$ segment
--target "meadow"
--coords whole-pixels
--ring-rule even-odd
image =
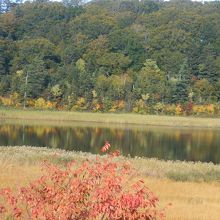
[[[162,126],[179,127],[193,127],[198,128],[202,127],[207,128],[220,128],[220,118],[211,118],[195,117],[187,116],[189,117],[179,116],[172,116],[150,115],[145,115],[125,113],[98,113],[80,112],[60,111],[56,111],[42,110],[44,111],[36,110],[26,110],[6,109],[2,108],[4,109],[0,109],[0,119],[11,119],[30,120],[34,121],[35,120],[45,121],[74,122],[72,121],[79,122],[91,122],[96,123],[115,124],[113,123],[121,124],[144,125]]]
[[[156,159],[138,158],[127,158],[120,156],[113,160],[120,161],[129,161],[133,165],[137,172],[134,178],[143,178],[146,184],[159,198],[161,207],[165,206],[169,203],[173,203],[166,211],[167,219],[173,220],[182,219],[180,220],[203,219],[220,219],[220,214],[218,211],[220,207],[220,165],[215,165],[211,163],[199,163],[174,161],[160,161]],[[9,186],[15,189],[16,187],[26,185],[31,181],[36,179],[42,175],[41,164],[44,160],[57,164],[61,166],[70,161],[75,160],[80,163],[82,161],[86,158],[95,159],[97,155],[93,155],[88,153],[76,152],[70,152],[45,148],[23,146],[21,147],[0,147],[0,188]]]

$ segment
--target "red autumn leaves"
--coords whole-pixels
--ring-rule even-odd
[[[36,181],[29,184],[29,186],[20,188],[15,194],[9,189],[2,189],[0,195],[0,219],[5,219],[10,218],[18,220],[25,219],[56,220],[73,220],[96,219],[129,220],[146,219],[146,220],[163,218],[164,214],[163,211],[158,210],[158,199],[146,186],[143,179],[135,182],[131,181],[131,176],[135,173],[128,162],[119,162],[111,156],[106,158],[100,158],[98,157],[94,160],[86,160],[82,163],[71,162],[66,167],[62,168],[53,164],[45,163],[46,174]],[[110,145],[107,141],[100,151],[104,152],[110,149]]]
[[[110,146],[111,146],[109,142],[106,141],[104,146],[101,148],[101,152],[104,153],[109,150]]]
[[[104,145],[101,149],[102,154],[103,153],[106,153],[110,148],[111,146],[109,142],[107,140]],[[120,151],[118,150],[116,150],[110,153],[109,154],[109,155],[114,156],[120,156]]]

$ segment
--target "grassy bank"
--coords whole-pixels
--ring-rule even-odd
[[[134,158],[135,159],[120,157],[115,160],[129,160],[137,170],[137,177],[144,178],[146,183],[151,190],[157,194],[160,199],[161,207],[171,202],[173,205],[167,209],[167,220],[176,220],[180,219],[185,220],[198,219],[202,220],[211,219],[215,220],[220,219],[220,215],[219,211],[220,207],[220,165],[216,165],[204,163],[168,162],[162,161],[154,159]],[[62,164],[72,160],[82,161],[84,158],[95,159],[96,155],[78,152],[68,152],[61,150],[56,150],[43,148],[29,147],[0,147],[0,188],[9,186],[14,187],[25,185],[29,182],[41,176],[42,173],[40,165],[43,160],[48,160],[54,163]]]
[[[129,160],[137,170],[140,176],[150,177],[160,179],[169,179],[174,181],[178,181],[205,182],[220,182],[220,165],[216,165],[212,163],[191,162],[173,161],[165,161],[156,159],[144,158],[130,158],[121,156],[116,158],[116,160],[123,161]],[[53,149],[37,147],[29,147],[25,146],[17,147],[8,147],[0,146],[0,163],[3,164],[11,163],[12,164],[19,164],[22,166],[28,165],[29,166],[34,166],[45,160],[49,161],[53,163],[64,164],[70,161],[74,160],[81,161],[86,158],[91,159],[95,159],[97,155],[92,154],[88,153],[69,151],[62,150],[58,149]]]
[[[73,121],[84,122],[101,123],[110,124],[114,123],[121,124],[146,125],[160,126],[183,127],[194,127],[215,128],[220,128],[220,118],[208,118],[186,117],[167,116],[147,115],[130,114],[126,113],[122,114],[98,113],[89,113],[57,111],[45,111],[23,110],[0,109],[0,119],[14,119],[27,120],[56,121],[75,122]]]

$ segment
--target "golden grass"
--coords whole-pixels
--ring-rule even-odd
[[[145,181],[149,188],[158,195],[162,207],[170,202],[173,204],[169,207],[166,212],[167,218],[169,220],[220,220],[220,183],[209,183],[200,182],[202,183],[186,182],[175,182],[170,180],[164,179],[160,179],[146,178]]]
[[[104,123],[111,124],[109,123],[128,124],[153,125],[179,127],[197,127],[216,128],[220,128],[220,118],[209,118],[187,117],[166,116],[146,115],[132,114],[126,113],[122,114],[106,113],[95,113],[59,111],[45,111],[23,110],[18,110],[0,109],[0,119],[10,119],[33,120],[64,121],[75,122],[73,121],[100,123]]]
[[[14,188],[26,185],[31,182],[31,181],[36,179],[42,175],[41,166],[34,164],[36,165],[26,165],[8,164],[0,164],[0,188],[3,188],[10,187]]]

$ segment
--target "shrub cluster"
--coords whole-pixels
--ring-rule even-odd
[[[4,219],[42,219],[49,220],[92,219],[143,219],[147,220],[154,219],[164,219],[164,210],[158,210],[158,199],[146,186],[143,179],[135,182],[131,180],[133,170],[128,162],[119,163],[114,161],[113,157],[119,155],[118,150],[105,158],[97,157],[95,161],[86,160],[79,164],[74,161],[69,163],[63,168],[56,165],[45,162],[44,165],[46,172],[41,178],[31,183],[26,187],[22,187],[15,193],[10,189],[2,189],[0,193],[0,202],[5,205],[0,205],[0,217]],[[107,142],[101,151],[104,152],[108,150],[110,146]]]
[[[146,103],[143,99],[139,99],[130,106],[130,112],[141,114],[174,115],[190,115],[207,116],[220,115],[220,105],[216,103],[217,104],[206,103],[208,104],[196,104],[192,102],[188,102],[184,104],[165,104],[160,102],[153,104]],[[95,99],[91,103],[81,96],[74,104],[70,102],[69,105],[65,105],[60,102],[54,101],[47,101],[43,98],[33,99],[28,99],[26,103],[26,107],[33,109],[42,110],[61,110],[80,111],[103,112],[112,112],[110,113],[119,112],[128,112],[127,106],[123,100],[113,101],[105,100],[105,102]],[[23,104],[18,94],[14,93],[8,97],[4,97],[0,96],[0,105],[7,107],[23,108]]]

